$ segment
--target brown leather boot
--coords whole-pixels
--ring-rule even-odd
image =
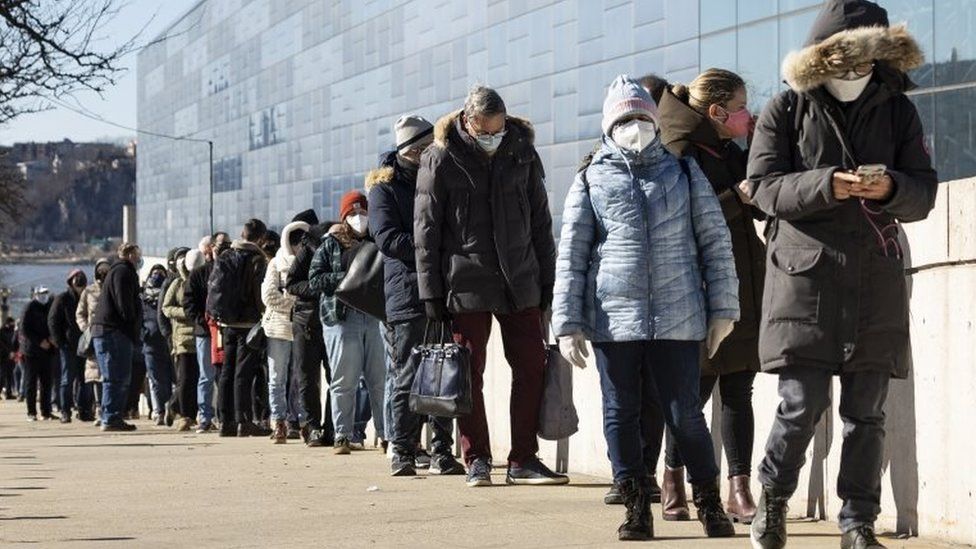
[[[673,469],[665,467],[661,489],[662,514],[665,521],[690,521],[691,519],[686,492],[685,481],[685,471],[684,467]]]
[[[734,522],[738,522],[744,524],[751,524],[756,513],[757,509],[751,493],[750,482],[750,477],[747,475],[739,475],[729,478],[729,492],[728,499],[726,503],[726,509],[729,516]]]
[[[287,439],[288,430],[287,426],[287,422],[283,420],[277,420],[275,424],[274,430],[271,437],[275,444],[285,444]]]

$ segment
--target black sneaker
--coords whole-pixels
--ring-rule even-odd
[[[610,488],[604,497],[604,503],[607,505],[617,505],[624,504],[624,500],[617,482],[613,482]]]
[[[350,454],[352,450],[350,441],[345,438],[339,438],[334,441],[333,448],[334,454],[339,455],[346,455]]]
[[[417,449],[414,457],[415,461],[415,467],[418,469],[430,469],[432,462],[431,455],[427,451],[423,449]]]
[[[877,539],[872,525],[862,525],[844,533],[842,537],[841,549],[887,549]]]
[[[544,465],[537,457],[519,466],[510,465],[506,476],[506,483],[513,485],[558,485],[567,484],[569,480],[568,476],[554,472]]]
[[[462,464],[457,461],[454,456],[448,453],[436,455],[430,462],[429,466],[429,470],[431,474],[444,476],[459,475],[465,474],[465,470]]]
[[[70,412],[62,412],[60,419],[60,422],[63,424],[71,423],[72,419]]]
[[[236,423],[222,422],[220,427],[219,434],[220,437],[237,437],[238,428]]]
[[[750,537],[753,548],[758,549],[783,549],[787,542],[786,520],[787,506],[789,496],[777,493],[764,486],[757,507],[757,511],[750,528]]]
[[[301,438],[300,432],[301,428],[297,422],[289,422],[287,429],[287,439],[292,440],[296,440]]]
[[[391,464],[391,476],[398,477],[409,477],[416,476],[417,472],[414,463],[414,456],[402,456],[394,453]]]
[[[319,447],[324,446],[323,435],[322,431],[318,429],[312,429],[307,426],[303,428],[303,439],[308,447]]]
[[[467,486],[472,487],[492,486],[491,473],[492,466],[490,462],[487,458],[475,458],[469,466],[466,481]]]
[[[271,435],[272,431],[271,429],[266,427],[262,424],[257,424],[250,421],[246,421],[239,423],[237,437],[244,437],[254,436],[259,437],[267,437]]]
[[[138,428],[135,425],[127,423],[123,421],[119,420],[120,421],[104,424],[100,428],[102,432],[129,432],[134,431]]]

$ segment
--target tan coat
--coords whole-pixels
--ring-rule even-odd
[[[76,311],[76,320],[81,331],[84,332],[90,328],[101,291],[101,286],[99,282],[94,282],[85,288],[79,296],[79,302]],[[85,374],[85,382],[102,382],[101,373],[93,354],[86,359]]]

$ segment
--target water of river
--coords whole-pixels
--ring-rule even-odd
[[[12,292],[9,302],[12,316],[19,317],[30,298],[31,288],[38,286],[45,286],[49,288],[53,296],[66,290],[66,279],[69,272],[76,268],[83,268],[90,282],[93,278],[93,272],[94,264],[86,262],[81,264],[63,263],[52,263],[34,264],[28,263],[6,264],[0,264],[0,287],[10,288]]]

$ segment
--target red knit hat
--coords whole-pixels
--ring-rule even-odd
[[[344,221],[347,216],[351,214],[355,206],[358,205],[363,209],[367,209],[367,198],[363,193],[357,190],[353,190],[348,192],[341,198],[339,214],[340,221]]]

